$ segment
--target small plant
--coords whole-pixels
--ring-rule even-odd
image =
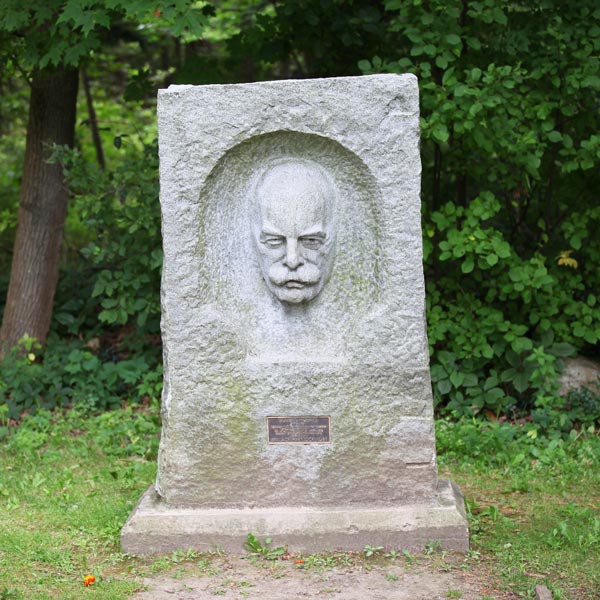
[[[211,561],[207,559],[200,559],[196,565],[200,572],[206,574],[211,575],[215,575],[219,571],[211,566]]]
[[[380,553],[384,550],[384,546],[374,546],[366,545],[364,548],[364,553],[366,558],[369,558]]]
[[[271,548],[272,538],[265,538],[264,542],[262,542],[250,532],[244,545],[244,546],[252,556],[259,556],[267,560],[276,560],[286,553],[286,549],[283,545],[275,548]]]
[[[429,540],[425,545],[424,549],[424,553],[427,555],[431,555],[436,553],[440,551],[441,547],[440,541],[438,540]]]
[[[449,589],[446,594],[446,597],[450,599],[458,599],[462,598],[463,594],[461,591],[457,590]]]
[[[385,575],[385,579],[389,582],[395,582],[399,580],[399,576],[396,574],[392,573],[388,573]]]
[[[312,568],[318,571],[322,571],[326,569],[332,569],[336,567],[349,567],[352,563],[352,559],[350,555],[346,553],[337,553],[333,554],[311,554],[303,557],[299,557],[296,561],[296,568],[307,569]]]
[[[400,557],[400,553],[396,550],[392,549],[387,553],[385,555],[386,558],[394,560]]]

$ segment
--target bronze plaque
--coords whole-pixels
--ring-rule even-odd
[[[267,417],[267,436],[269,444],[322,444],[331,442],[330,427],[331,416],[292,416],[290,417]]]

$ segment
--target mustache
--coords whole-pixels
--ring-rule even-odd
[[[268,272],[269,278],[273,283],[279,286],[283,285],[290,281],[296,281],[308,285],[314,285],[321,279],[321,272],[319,268],[314,265],[309,263],[305,263],[293,271],[281,264],[275,264],[270,267]]]

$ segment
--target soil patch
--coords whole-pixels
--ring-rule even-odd
[[[238,557],[224,557],[213,560],[207,566],[206,561],[179,567],[167,574],[163,573],[142,578],[144,589],[131,596],[131,600],[198,600],[221,597],[230,600],[255,599],[278,600],[318,598],[334,598],[342,600],[446,600],[450,598],[459,598],[463,600],[509,600],[517,597],[490,589],[483,573],[477,574],[472,569],[464,570],[445,562],[442,566],[431,563],[406,565],[403,560],[374,564],[366,562],[330,568],[308,566],[293,559],[278,561],[256,560]]]

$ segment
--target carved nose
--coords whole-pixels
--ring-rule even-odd
[[[297,268],[299,266],[304,262],[298,251],[298,239],[289,239],[289,237],[286,241],[286,252],[285,256],[284,263],[288,268],[292,270]]]

